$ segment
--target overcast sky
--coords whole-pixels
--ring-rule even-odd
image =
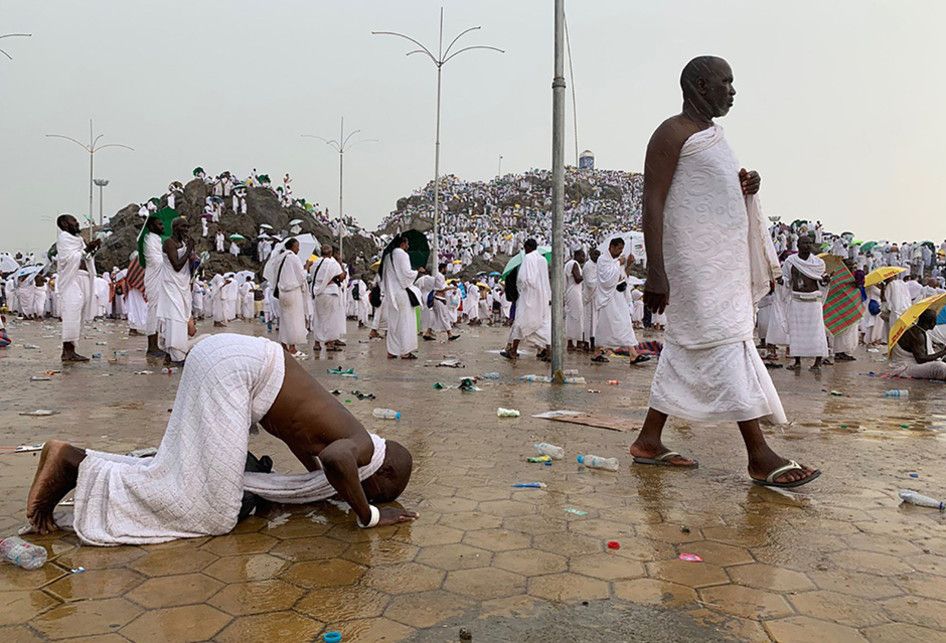
[[[435,47],[439,6],[444,5],[447,37],[469,26],[483,25],[464,42],[504,47],[506,54],[476,51],[461,55],[445,66],[441,170],[472,180],[495,175],[500,154],[505,172],[550,165],[553,0],[256,0],[42,0],[0,0],[0,33],[32,32],[32,38],[0,40],[13,59],[0,58],[0,249],[45,248],[54,240],[55,215],[87,210],[88,155],[77,145],[43,136],[49,132],[87,139],[90,115],[104,142],[130,144],[135,152],[113,148],[96,155],[96,176],[111,180],[105,192],[106,213],[162,193],[171,179],[187,180],[196,164],[215,174],[227,168],[242,176],[254,167],[275,177],[291,172],[296,193],[336,209],[338,157],[321,142],[300,138],[302,132],[336,137],[340,119],[381,142],[357,146],[346,158],[346,210],[371,228],[406,194],[433,178],[435,70],[423,56],[404,57],[409,43],[370,34],[371,30],[403,31]],[[738,94],[734,108],[722,123],[742,164],[761,172],[765,213],[822,220],[830,231],[852,230],[860,238],[942,239],[946,236],[945,85],[939,79],[946,51],[941,31],[946,21],[946,3],[939,0],[797,0],[793,2],[674,0],[568,0],[576,79],[580,146],[595,151],[598,167],[641,170],[647,140],[659,121],[680,109],[678,75],[685,61],[698,54],[718,54],[732,62]],[[574,163],[570,112],[567,161]]]

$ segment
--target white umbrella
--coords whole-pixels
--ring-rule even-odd
[[[304,221],[300,219],[294,219],[290,221],[288,225],[293,226],[302,224]]]
[[[638,262],[646,257],[643,234],[640,232],[625,232],[608,235],[599,245],[598,250],[605,256],[610,256],[608,248],[611,240],[617,237],[624,239],[625,243],[622,253],[622,256],[626,257],[632,254]]]
[[[33,266],[27,266],[22,268],[17,271],[16,275],[16,279],[19,280],[29,276],[34,275],[40,272],[44,267],[39,265],[35,265]]]
[[[269,224],[263,223],[258,226],[262,229],[265,229],[272,230],[273,228],[274,227]]]
[[[18,263],[9,255],[2,255],[0,258],[0,272],[12,272],[18,270],[20,267]]]
[[[114,281],[119,281],[127,276],[128,270],[127,268],[119,271],[114,277]]]
[[[294,237],[300,243],[299,257],[303,259],[303,261],[307,260],[314,252],[319,243],[312,234],[307,233]]]
[[[241,283],[245,282],[247,277],[250,277],[251,279],[255,278],[255,272],[248,270],[244,270],[236,273],[237,281]]]

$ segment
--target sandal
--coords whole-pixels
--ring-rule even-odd
[[[675,464],[669,461],[675,458],[680,458],[684,457],[680,453],[673,451],[667,451],[653,458],[648,458],[633,456],[633,462],[637,464],[660,466],[666,466],[675,468],[690,469],[698,468],[699,464],[696,460],[691,464]]]
[[[636,365],[648,362],[651,358],[648,356],[642,355],[638,355],[634,360],[629,363],[632,365]]]
[[[794,488],[808,483],[818,478],[821,474],[821,470],[814,470],[812,474],[804,478],[790,482],[784,483],[775,482],[775,479],[784,474],[791,471],[800,471],[805,469],[794,460],[790,460],[787,464],[775,469],[768,474],[764,480],[752,478],[753,483],[763,486],[778,488]]]
[[[418,359],[416,355],[412,353],[409,353],[400,357],[403,360],[414,360]]]
[[[516,360],[518,357],[518,353],[513,353],[505,350],[501,350],[499,354],[503,357],[509,360]]]
[[[608,363],[610,360],[606,357],[603,355],[598,355],[594,357],[589,360],[594,363]]]

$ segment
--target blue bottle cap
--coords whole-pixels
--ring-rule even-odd
[[[578,455],[576,458],[577,462],[581,464],[583,464],[584,456],[582,455]]]
[[[323,641],[326,643],[339,643],[342,639],[342,634],[337,631],[330,631],[323,634]]]

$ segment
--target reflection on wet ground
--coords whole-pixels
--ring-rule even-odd
[[[35,573],[0,565],[0,640],[21,641],[109,635],[99,640],[312,640],[326,630],[340,630],[348,641],[456,640],[462,626],[477,640],[612,640],[946,641],[946,540],[942,513],[898,504],[897,489],[908,488],[945,498],[946,387],[938,383],[883,380],[881,353],[858,352],[858,361],[827,368],[820,374],[771,371],[793,425],[767,430],[779,453],[823,469],[823,477],[800,493],[781,493],[748,484],[743,447],[734,426],[670,422],[665,442],[702,462],[695,472],[632,466],[626,453],[633,434],[530,418],[531,413],[563,408],[642,420],[653,367],[629,369],[625,360],[592,367],[585,359],[569,357],[588,385],[551,386],[517,382],[517,375],[545,372],[533,359],[511,366],[491,351],[505,343],[505,329],[468,329],[457,343],[422,342],[418,362],[387,361],[382,343],[368,342],[366,332],[352,329],[345,352],[303,364],[371,430],[403,442],[415,455],[415,475],[401,502],[422,514],[415,524],[367,531],[357,529],[352,514],[328,502],[306,507],[271,506],[240,524],[231,535],[143,547],[90,548],[64,532],[35,540],[49,548],[51,562]],[[179,378],[144,359],[144,338],[127,338],[122,325],[101,322],[88,330],[82,347],[103,357],[32,383],[30,377],[58,368],[57,324],[19,323],[9,329],[17,343],[0,353],[0,447],[61,438],[81,446],[117,452],[158,445]],[[25,498],[38,455],[0,452],[0,534],[13,534],[25,521]],[[250,436],[251,451],[272,456],[278,470],[301,471],[283,444],[264,434]],[[550,467],[524,462],[538,440],[564,446],[568,456]],[[619,458],[619,473],[582,470],[573,459],[579,452]],[[480,380],[478,393],[432,387],[490,371],[500,372],[501,380]],[[383,422],[370,416],[375,406],[401,410],[401,422]],[[355,367],[358,380],[326,375],[327,366]],[[496,418],[496,407],[521,409],[522,419]],[[463,369],[435,367],[448,354],[462,359]],[[909,388],[909,399],[883,399],[888,388]],[[52,417],[21,417],[19,413],[44,408],[60,412]],[[260,335],[262,326],[236,323],[232,330]],[[546,489],[515,489],[513,483],[543,481]],[[680,561],[680,553],[698,554],[704,562]],[[376,394],[377,400],[359,400],[352,390]]]

